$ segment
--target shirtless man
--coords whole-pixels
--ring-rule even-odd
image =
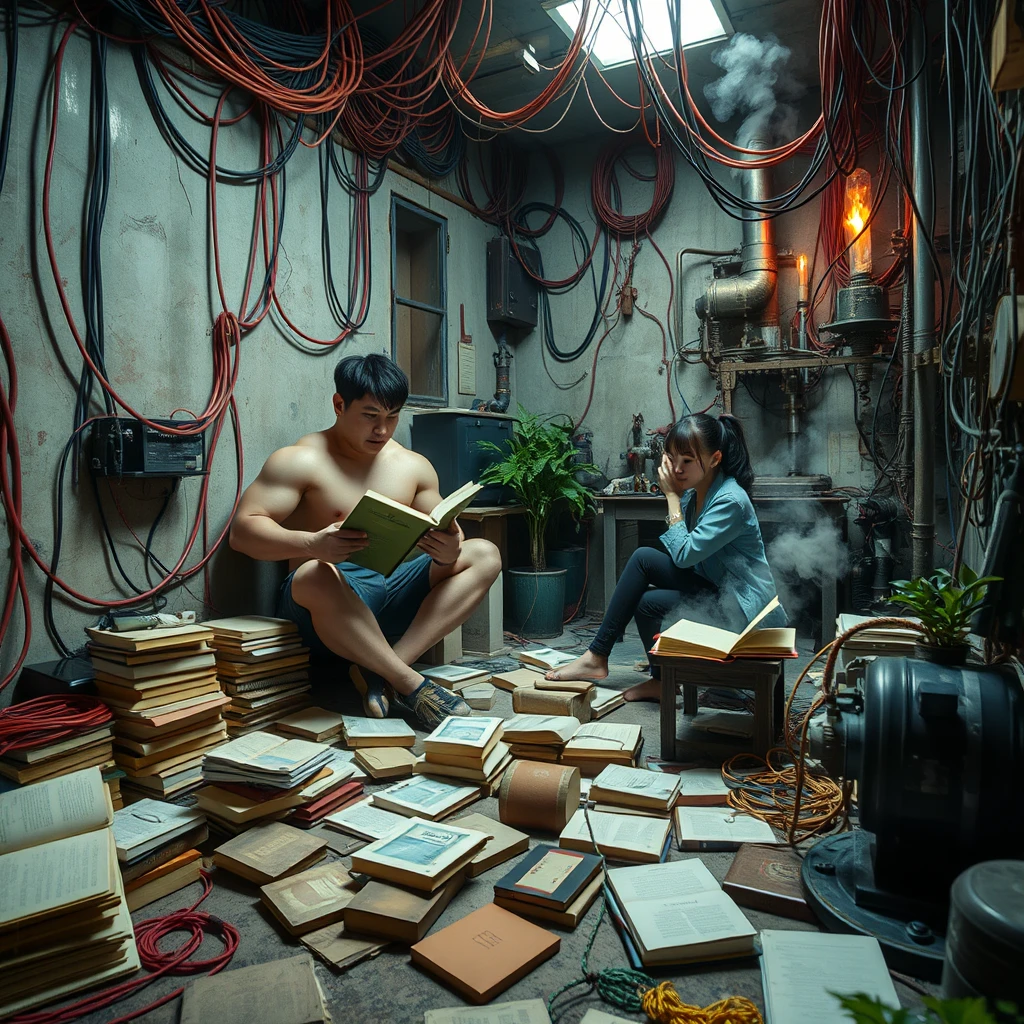
[[[368,488],[427,513],[441,500],[437,474],[426,458],[405,448],[392,438],[408,393],[408,379],[391,359],[375,354],[343,358],[335,370],[334,424],[273,453],[243,495],[229,534],[232,548],[260,560],[289,560],[290,573],[279,593],[278,615],[295,621],[304,640],[317,655],[334,654],[352,663],[348,674],[361,695],[366,715],[381,718],[397,703],[431,730],[448,715],[469,715],[469,707],[459,696],[427,680],[409,666],[471,614],[497,577],[501,567],[498,549],[485,539],[465,539],[456,521],[445,531],[429,530],[418,544],[423,554],[400,565],[388,578],[346,560],[369,544],[366,534],[344,528],[344,520]]]

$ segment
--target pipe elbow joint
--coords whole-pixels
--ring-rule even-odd
[[[776,270],[762,269],[742,274],[737,277],[714,281],[697,301],[694,308],[700,319],[716,319],[749,318],[765,309],[775,292],[777,275]]]

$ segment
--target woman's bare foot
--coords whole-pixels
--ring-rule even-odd
[[[607,659],[588,650],[580,657],[571,663],[557,670],[552,670],[546,673],[545,678],[549,680],[581,680],[600,681],[608,676],[608,663]]]
[[[621,692],[625,701],[660,701],[661,691],[661,681],[651,678],[634,685]]]

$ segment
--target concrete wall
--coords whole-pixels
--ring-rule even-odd
[[[165,417],[178,407],[199,411],[206,406],[212,380],[210,327],[220,307],[212,270],[205,180],[179,162],[160,136],[143,99],[128,50],[112,45],[108,65],[113,156],[111,188],[102,243],[105,294],[106,356],[109,377],[125,400],[148,416]],[[50,30],[22,30],[13,133],[6,181],[0,200],[0,310],[12,339],[20,382],[16,419],[22,459],[25,525],[44,560],[53,557],[55,483],[60,457],[72,427],[73,402],[81,358],[64,319],[43,246],[41,188],[50,95]],[[391,172],[371,202],[373,294],[365,329],[333,350],[293,342],[271,317],[243,339],[236,393],[244,452],[243,485],[251,481],[270,452],[332,422],[333,367],[342,355],[391,350],[389,197],[395,192],[447,218],[450,243],[448,262],[450,405],[468,406],[472,397],[457,396],[455,347],[459,336],[459,302],[466,305],[466,329],[478,341],[478,395],[489,396],[494,388],[491,338],[485,324],[484,250],[493,229],[464,210]],[[82,330],[81,257],[87,167],[90,61],[88,40],[75,37],[68,46],[61,89],[51,217],[60,273],[66,280],[74,317]],[[320,250],[320,206],[316,152],[302,147],[286,165],[287,206],[277,290],[288,316],[305,332],[325,340],[338,333],[325,301]],[[112,600],[131,594],[106,556],[88,475],[73,489],[69,471],[64,502],[64,536],[59,575],[89,598]],[[166,480],[99,484],[124,569],[138,585],[145,585],[139,546],[121,521],[113,498],[143,541],[164,497]],[[270,611],[277,571],[224,550],[213,559],[210,574],[214,612]],[[228,303],[237,310],[242,292],[254,206],[254,187],[223,184],[217,190],[221,259]],[[202,481],[184,480],[157,531],[153,550],[169,565],[177,559],[194,518]],[[235,492],[234,451],[227,429],[211,466],[208,510],[211,539],[217,536],[228,521]],[[221,131],[218,161],[234,168],[259,166],[256,132],[248,123]],[[335,183],[331,208],[335,279],[340,292],[347,285],[348,199]],[[96,621],[95,607],[55,601],[56,625],[70,647],[84,643],[83,627]],[[43,574],[32,566],[29,575],[34,632],[29,661],[49,660],[55,655],[42,626]],[[201,575],[168,594],[168,610],[202,608],[203,583]],[[0,675],[10,668],[21,646],[24,624],[18,609],[2,646]],[[175,109],[175,120],[201,152],[208,152],[209,132]],[[397,436],[407,443],[411,410],[406,412]],[[187,564],[200,557],[200,541]]]

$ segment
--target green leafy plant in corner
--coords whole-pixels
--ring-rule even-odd
[[[919,618],[924,631],[923,638],[925,642],[937,647],[957,647],[965,644],[972,616],[982,601],[988,584],[1000,581],[1001,577],[992,576],[980,578],[966,565],[961,565],[958,581],[945,569],[939,569],[930,576],[892,582],[893,595],[885,600],[907,607]]]
[[[923,1014],[887,1006],[876,999],[863,994],[844,996],[834,994],[854,1024],[997,1024],[996,1018],[989,1013],[984,999],[956,999],[944,1000],[926,996],[921,999],[926,1009]],[[1018,1024],[1024,1024],[1024,1017],[1018,1016],[1016,1007],[1006,1003],[998,1003],[998,1008],[1003,1020],[1014,1021]]]
[[[562,502],[566,503],[577,520],[594,504],[591,493],[576,480],[576,473],[599,472],[598,466],[574,461],[578,452],[572,442],[573,423],[567,419],[546,419],[528,412],[520,405],[512,437],[503,447],[487,441],[476,442],[481,449],[493,451],[503,457],[480,474],[479,483],[507,485],[525,507],[530,539],[531,562],[534,571],[546,570],[545,531],[553,511]]]

